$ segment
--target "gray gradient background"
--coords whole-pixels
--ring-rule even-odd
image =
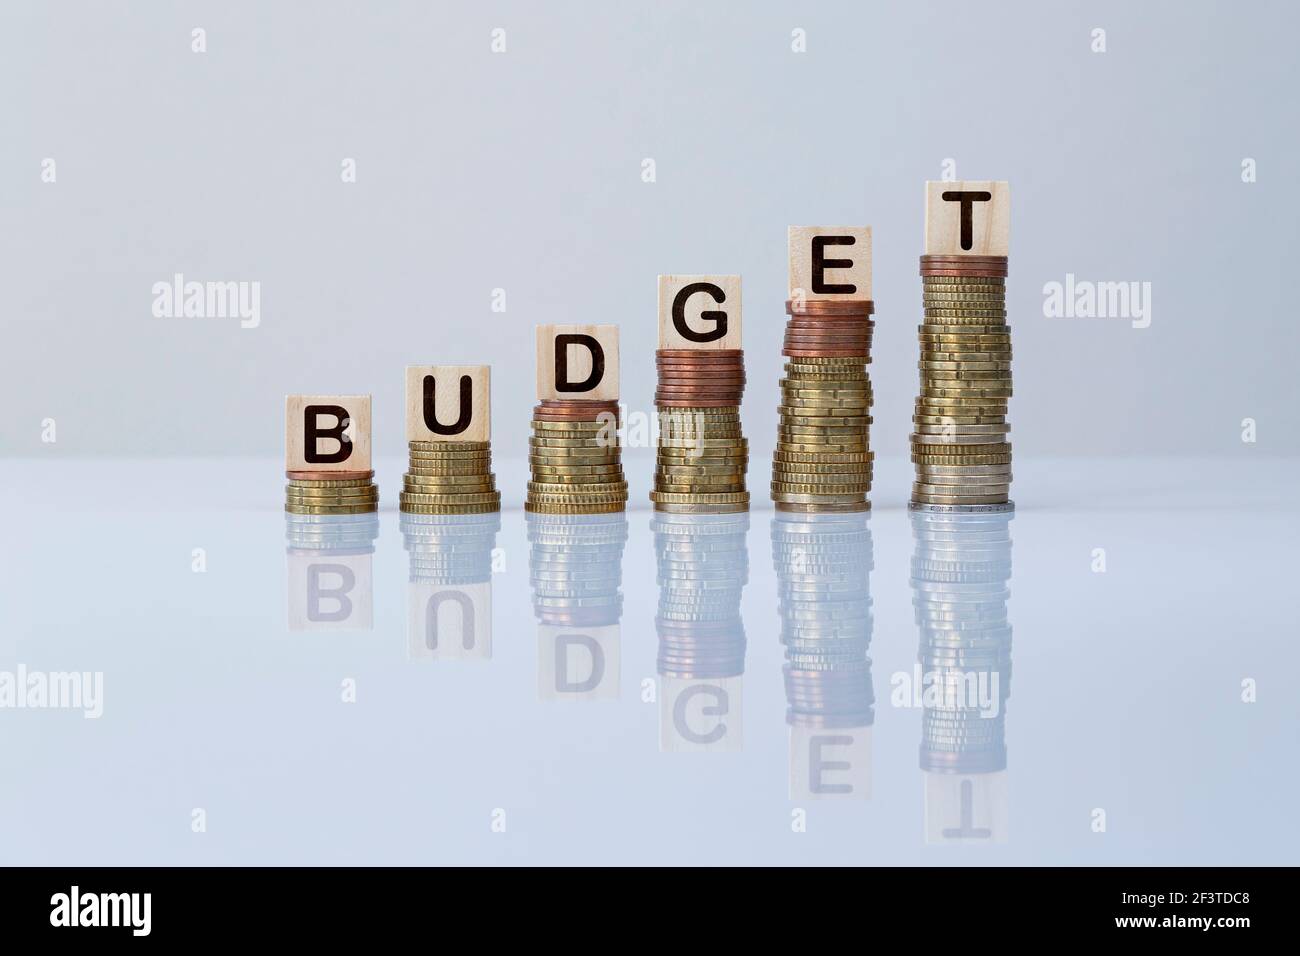
[[[1297,251],[1296,129],[1285,106],[1296,87],[1295,7],[1279,3],[993,4],[980,16],[961,3],[494,3],[13,3],[0,9],[0,264],[6,297],[0,454],[279,455],[285,392],[373,392],[377,454],[402,451],[402,366],[415,362],[492,363],[496,446],[522,450],[533,396],[533,325],[548,322],[617,322],[622,329],[625,401],[646,409],[654,389],[655,277],[659,272],[738,272],[743,274],[750,387],[743,412],[757,462],[768,453],[774,428],[788,224],[867,223],[874,227],[877,403],[873,443],[883,457],[904,454],[914,392],[924,183],[952,156],[960,177],[1009,179],[1013,192],[1010,300],[1016,355],[1012,417],[1017,455],[1291,455],[1300,450],[1294,366],[1300,335],[1278,280]],[[243,331],[236,320],[153,319],[151,285],[178,272],[191,279],[261,281],[262,327]],[[1041,287],[1071,271],[1083,279],[1153,282],[1153,326],[1135,331],[1126,320],[1044,319]],[[1259,420],[1258,445],[1240,442],[1240,420]],[[491,28],[508,30],[508,53],[489,53]],[[58,420],[58,445],[40,443],[42,418]],[[1107,29],[1109,53],[1090,53],[1090,30]],[[358,160],[358,183],[340,183],[342,158]],[[44,156],[58,161],[58,184],[39,181]],[[208,53],[190,52],[192,27],[207,29]],[[1242,184],[1240,161],[1256,158],[1260,181]],[[508,313],[490,312],[492,288],[507,289]],[[640,182],[641,158],[657,160],[658,182]],[[792,28],[807,30],[808,52],[790,52]]]

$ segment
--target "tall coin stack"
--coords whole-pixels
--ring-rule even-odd
[[[924,698],[919,768],[926,773],[926,829],[929,842],[997,841],[1005,836],[1006,705],[1010,695],[1012,630],[1007,613],[1011,567],[1010,513],[930,513],[915,511],[911,516],[915,550],[911,570],[914,609],[919,631],[918,666],[922,683],[929,689]]]
[[[436,515],[478,514],[498,512],[500,508],[500,492],[496,488],[491,463],[491,441],[438,441],[414,440],[408,442],[409,452],[408,472],[403,476],[403,488],[400,494],[400,511],[407,514]]]
[[[930,184],[927,193],[926,252],[919,260],[923,286],[924,321],[920,328],[920,389],[913,416],[912,457],[916,471],[910,507],[949,512],[992,512],[1012,510],[1008,489],[1012,478],[1007,405],[1012,392],[1010,335],[1007,323],[1005,288],[1008,261],[1006,254],[981,254],[985,250],[1006,251],[1006,183]]]
[[[745,381],[743,350],[659,349],[656,354],[658,385],[655,397],[659,428],[654,488],[649,495],[657,511],[681,513],[720,513],[748,511],[749,499],[746,483],[748,444],[743,436],[739,412]]]
[[[870,296],[870,228],[791,227],[790,234],[790,289],[783,353],[788,359],[781,383],[781,399],[771,494],[779,512],[859,512],[870,508],[866,495],[871,490],[873,459],[869,446],[871,387],[866,367],[870,360],[874,306]]]
[[[678,681],[718,681],[743,674],[746,642],[740,609],[742,591],[748,579],[748,555],[746,541],[749,523],[748,514],[681,514],[657,513],[651,523],[657,560],[659,600],[656,622],[659,640],[658,673]]]
[[[621,447],[617,431],[618,401],[572,400],[541,400],[534,410],[529,456],[532,480],[527,485],[526,511],[543,514],[597,514],[623,511],[628,497],[621,461]]]
[[[815,736],[834,730],[845,742],[846,749],[834,757],[846,772],[844,779],[834,781],[835,793],[868,797],[870,774],[870,730],[874,723],[874,697],[869,650],[872,634],[872,603],[868,579],[873,566],[872,538],[866,514],[775,514],[771,525],[772,547],[777,578],[781,640],[785,650],[784,678],[788,705],[787,720],[791,727],[792,796],[802,795],[812,769],[827,756],[809,752],[817,747]],[[807,773],[794,772],[794,767],[803,767]]]

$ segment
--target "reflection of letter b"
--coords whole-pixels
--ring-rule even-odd
[[[338,564],[313,564],[308,567],[307,574],[308,585],[307,614],[309,620],[313,622],[333,622],[344,621],[352,615],[353,605],[348,595],[355,585],[355,576],[349,566]],[[322,587],[322,577],[329,574],[338,575],[340,582],[337,587]],[[327,611],[320,607],[324,601],[337,601],[336,609]]]

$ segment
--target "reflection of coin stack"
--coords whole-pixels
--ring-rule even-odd
[[[372,513],[378,510],[378,489],[373,480],[373,471],[354,472],[326,471],[286,471],[287,479],[285,512],[295,515],[339,515]]]
[[[409,469],[403,478],[403,488],[400,494],[400,511],[409,514],[437,515],[480,514],[500,511],[500,492],[496,489],[491,464],[491,441],[447,441],[413,440],[409,442]]]
[[[1008,497],[1011,474],[1011,446],[1008,440],[1007,405],[1012,392],[1010,339],[1005,294],[1008,195],[1005,183],[956,184],[934,182],[927,185],[926,253],[919,262],[923,285],[924,322],[920,327],[920,391],[913,416],[912,457],[916,469],[911,508],[953,512],[1000,512],[1014,508]]]
[[[916,512],[911,516],[916,550],[911,564],[915,614],[920,631],[918,667],[925,688],[920,766],[927,774],[927,831],[935,841],[1004,837],[1002,782],[982,776],[998,774],[1006,768],[1005,705],[1010,693],[1011,659],[1011,629],[1007,616],[1008,583],[1011,575],[1010,514],[943,514]]]
[[[628,533],[627,519],[621,514],[595,515],[549,515],[537,513],[528,517],[528,537],[530,544],[530,573],[535,613],[540,623],[597,627],[619,622],[622,611],[622,556]]]
[[[658,674],[685,681],[723,679],[743,674],[746,643],[740,612],[741,595],[748,578],[747,534],[749,522],[747,514],[657,514],[652,521],[658,568],[659,603],[656,621],[659,639]]]
[[[373,554],[375,541],[379,533],[378,515],[373,511],[348,515],[286,513],[286,543],[290,554],[308,553],[313,554]]]
[[[658,446],[654,488],[650,496],[658,511],[683,513],[738,512],[748,509],[749,495],[744,484],[748,460],[748,444],[742,434],[739,410],[745,381],[742,349],[660,349],[656,354],[658,381],[656,399],[660,436]]]
[[[784,671],[791,739],[792,791],[806,795],[870,796],[870,729],[874,722],[874,695],[868,650],[872,634],[872,606],[868,578],[873,565],[872,539],[866,514],[791,515],[778,513],[772,521],[772,540],[785,658]],[[840,777],[821,771],[821,767],[839,767],[846,772]],[[840,754],[825,747],[847,748]]]
[[[412,656],[425,657],[491,658],[491,582],[496,535],[500,527],[500,516],[496,512],[479,514],[402,514],[401,529],[409,560],[409,637]],[[454,623],[460,629],[459,637],[454,639],[446,635]]]
[[[535,407],[530,442],[531,481],[527,485],[526,511],[547,514],[592,514],[623,511],[627,500],[627,483],[623,476],[620,444],[617,432],[618,405],[616,401],[576,400],[543,400]]]

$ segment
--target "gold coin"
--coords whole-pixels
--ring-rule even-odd
[[[500,510],[500,502],[479,504],[437,505],[428,505],[409,502],[402,502],[399,507],[402,512],[410,514],[436,515],[473,514],[483,514],[495,512]]]
[[[426,452],[432,452],[489,451],[491,442],[486,441],[434,441],[414,440],[407,443],[411,450]]]
[[[347,514],[359,514],[377,511],[377,501],[372,501],[364,504],[348,505],[310,505],[291,503],[286,503],[285,508],[286,513],[302,515]]]
[[[455,504],[459,503],[468,504],[499,502],[500,498],[500,492],[494,491],[490,492],[461,494],[402,492],[403,500],[420,504]]]
[[[373,485],[373,480],[369,478],[357,478],[355,479],[289,479],[289,487],[298,488],[345,488],[368,487]]]
[[[625,503],[590,504],[582,505],[531,502],[525,501],[525,512],[540,514],[565,515],[616,513],[625,510]]]

